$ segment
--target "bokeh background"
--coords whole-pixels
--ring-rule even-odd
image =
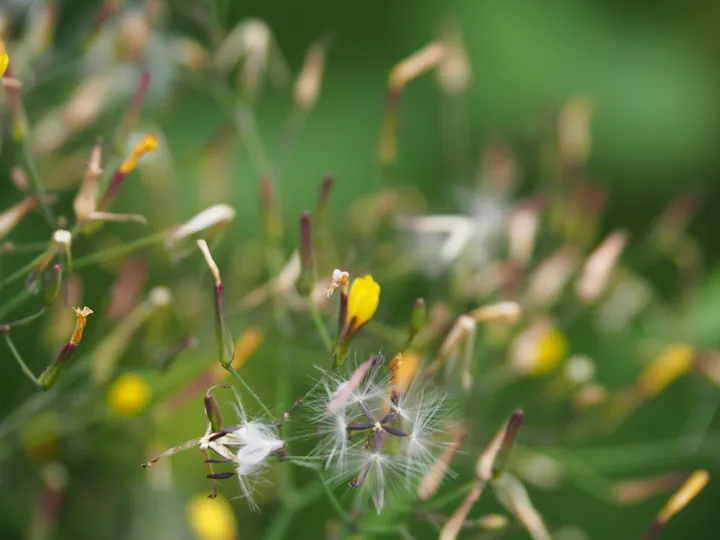
[[[592,150],[585,175],[605,188],[609,198],[599,236],[620,226],[630,231],[629,259],[652,218],[682,192],[697,191],[701,203],[688,229],[700,246],[706,270],[677,327],[633,327],[606,341],[581,324],[568,334],[571,350],[595,359],[600,379],[611,386],[638,373],[637,344],[641,338],[686,340],[703,348],[717,346],[720,305],[716,206],[720,203],[720,32],[720,3],[714,1],[664,2],[583,0],[507,1],[290,2],[160,1],[148,52],[117,83],[110,107],[53,152],[39,157],[42,173],[68,216],[90,145],[100,136],[109,141],[144,68],[154,77],[137,130],[161,133],[162,157],[147,161],[117,199],[118,211],[146,214],[155,230],[179,223],[210,204],[224,201],[238,210],[235,222],[216,249],[231,299],[238,299],[262,279],[261,235],[263,220],[258,194],[258,169],[237,138],[227,136],[227,116],[197,74],[186,75],[169,54],[171,38],[186,35],[211,48],[211,37],[200,14],[214,13],[226,31],[249,17],[267,22],[292,77],[301,69],[308,47],[322,38],[329,44],[320,100],[303,125],[291,153],[281,153],[293,107],[291,83],[265,83],[254,104],[255,119],[269,153],[287,227],[284,241],[288,250],[295,245],[297,215],[314,204],[319,180],[330,171],[337,179],[330,213],[342,218],[355,201],[387,183],[375,156],[385,111],[388,75],[394,64],[437,37],[448,24],[461,29],[474,80],[466,95],[467,170],[449,165],[444,145],[443,98],[431,74],[410,83],[401,100],[398,164],[392,170],[392,184],[415,187],[429,202],[429,213],[467,212],[466,195],[483,150],[491,141],[505,141],[517,158],[521,192],[531,193],[541,180],[536,156],[543,134],[553,130],[558,108],[571,97],[586,96],[593,105]],[[73,407],[73,386],[45,403],[35,400],[33,420],[15,426],[5,420],[35,393],[4,348],[0,350],[0,537],[25,538],[31,528],[48,460],[63,462],[68,480],[53,539],[193,538],[185,520],[188,501],[208,491],[197,455],[180,455],[172,460],[172,489],[157,489],[138,465],[147,458],[149,440],[161,449],[201,433],[204,423],[199,397],[166,418],[114,418],[106,412],[102,394],[85,399],[81,415]],[[572,449],[613,479],[704,467],[717,475],[720,449],[717,388],[694,376],[679,380],[613,432]],[[48,47],[27,66],[26,108],[32,127],[68,99],[80,82],[107,69],[114,62],[112,50],[84,44],[102,3],[82,0],[55,2],[58,22]],[[212,363],[211,297],[198,296],[193,284],[209,289],[209,278],[197,259],[174,264],[161,250],[146,252],[150,285],[174,284],[176,294],[169,333],[177,339],[192,327],[201,344],[183,355],[154,390],[153,399],[161,400]],[[576,525],[591,539],[638,539],[667,494],[632,505],[613,505],[590,495],[579,480],[546,491],[530,487],[536,506],[553,529]],[[293,396],[307,390],[318,350],[301,342],[275,339],[270,331],[243,369],[260,394],[273,395],[277,369],[290,369]],[[520,385],[489,400],[478,394],[484,428],[490,434],[516,406],[526,409],[529,438],[541,441],[564,411],[544,403],[538,388]],[[718,486],[712,479],[706,491],[668,526],[662,538],[716,538]],[[443,294],[430,279],[421,277],[385,291],[380,313],[388,323],[402,324],[415,297]],[[38,372],[54,354],[52,319],[14,333],[23,355]],[[82,270],[84,303],[102,312],[120,261]],[[45,1],[1,0],[6,39],[23,36]],[[238,538],[261,538],[273,522],[276,502],[270,492],[260,515],[250,514],[242,501],[231,501],[239,523]],[[321,538],[329,511],[322,498],[296,518],[287,538]],[[669,306],[683,295],[671,264],[657,263],[643,270]],[[0,199],[3,208],[23,198],[8,180],[13,156],[5,129],[0,171]],[[16,243],[44,241],[50,234],[39,215],[30,215],[8,239]],[[149,358],[147,339],[131,343],[121,361],[124,370],[146,368]],[[91,320],[83,347],[99,342],[119,321]],[[138,238],[142,233],[130,226],[106,228],[98,244]],[[234,332],[267,324],[269,314],[242,314],[231,319]],[[122,1],[109,25],[148,6]],[[1,261],[3,273],[9,273],[31,257],[19,254]],[[688,436],[705,419],[707,435],[700,440]],[[344,225],[338,225],[338,242],[351,237]],[[487,512],[499,509],[489,498],[480,504]],[[223,485],[225,497],[236,496],[235,485]],[[523,530],[513,529],[505,538],[525,538]],[[367,353],[380,344],[369,340],[361,350]],[[0,289],[0,304],[12,291]],[[92,242],[76,247],[89,254]],[[208,158],[212,144],[223,148]],[[473,466],[469,455],[460,472]],[[278,414],[290,404],[276,404]]]

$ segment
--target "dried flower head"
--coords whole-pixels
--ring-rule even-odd
[[[335,480],[350,479],[350,487],[369,491],[377,513],[381,512],[387,500],[388,493],[401,487],[410,488],[427,473],[444,447],[444,437],[449,420],[445,397],[435,393],[417,379],[405,388],[394,385],[394,378],[380,356],[370,358],[346,376],[335,372],[325,373],[321,381],[322,388],[320,397],[311,400],[312,422],[317,428],[319,442],[315,452],[324,458],[325,465]],[[396,373],[399,367],[396,361],[393,366]]]
[[[171,448],[143,465],[146,469],[162,458],[171,456],[186,449],[197,447],[203,452],[209,472],[208,477],[212,481],[237,476],[243,496],[247,499],[252,509],[257,509],[253,496],[255,486],[259,477],[268,467],[268,457],[282,455],[285,450],[285,441],[280,438],[276,423],[268,420],[250,419],[246,413],[239,395],[236,391],[233,406],[237,414],[239,423],[229,427],[222,427],[217,407],[215,406],[211,388],[207,393],[205,401],[206,429],[204,435]],[[235,472],[214,473],[211,465],[215,463],[226,463],[235,466]],[[211,452],[220,457],[216,458],[209,457]],[[213,491],[213,497],[217,494]]]

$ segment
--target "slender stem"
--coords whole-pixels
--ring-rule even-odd
[[[42,307],[38,312],[18,320],[6,323],[0,323],[0,333],[4,333],[8,331],[14,327],[27,325],[44,314],[46,308]]]
[[[33,382],[36,386],[41,387],[39,380],[35,376],[27,365],[22,358],[19,352],[16,348],[12,340],[8,334],[4,334],[4,337],[9,349],[17,361],[24,374]]]
[[[78,269],[87,266],[131,253],[145,247],[160,243],[167,237],[168,231],[164,231],[145,237],[144,237],[129,243],[109,248],[75,260],[73,265],[74,269]]]
[[[38,196],[39,201],[45,218],[49,225],[54,229],[56,225],[54,214],[47,201],[46,193],[36,165],[35,160],[30,150],[26,137],[21,144],[21,148],[28,175]]]
[[[330,503],[334,510],[345,524],[351,527],[355,527],[355,524],[352,518],[342,506],[336,497],[321,471],[318,471],[318,475],[324,487]]]
[[[0,317],[5,317],[6,315],[32,297],[31,293],[27,288],[23,287],[21,291],[8,302],[0,308]]]
[[[288,529],[296,513],[295,509],[285,508],[278,512],[270,524],[264,537],[265,540],[279,540],[285,538],[287,535]]]
[[[311,297],[310,299],[310,312],[312,320],[319,336],[328,352],[332,352],[333,347],[332,340],[325,324],[323,321],[316,304]]]
[[[241,376],[230,364],[226,364],[228,365],[224,365],[225,369],[232,374],[235,379],[252,395],[263,410],[271,419],[273,416],[273,414],[265,404],[255,392]]]
[[[37,257],[31,261],[27,264],[3,280],[0,284],[0,289],[1,289],[23,277],[31,271],[37,263],[40,257]],[[46,248],[48,243],[45,243]]]

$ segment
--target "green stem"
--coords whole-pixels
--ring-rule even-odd
[[[3,334],[8,347],[18,363],[23,372],[36,386],[41,387],[39,380],[35,376],[27,365],[22,358],[19,352],[16,348],[12,340],[8,334]]]
[[[31,153],[27,139],[24,139],[21,145],[22,156],[27,170],[28,176],[38,197],[44,216],[52,228],[56,228],[56,221],[53,213],[47,201],[46,193],[37,168],[34,158]]]
[[[328,484],[322,472],[318,471],[318,475],[322,483],[331,505],[337,514],[346,525],[354,528],[355,524],[352,518],[342,506],[336,497],[331,488]]]
[[[31,261],[27,264],[3,280],[0,284],[0,289],[1,289],[23,277],[31,271],[39,261],[40,257],[37,257]],[[46,248],[48,243],[45,243]]]
[[[73,268],[77,269],[122,256],[152,245],[160,243],[165,240],[169,232],[163,231],[158,233],[136,240],[127,244],[124,244],[103,250],[81,258],[74,261]]]
[[[311,297],[310,300],[310,312],[312,320],[319,336],[328,352],[332,352],[333,348],[332,340],[325,324],[320,314],[316,304]]]
[[[296,513],[295,509],[285,508],[278,512],[268,528],[264,538],[266,540],[280,540],[286,537],[288,529]]]
[[[254,398],[261,407],[266,414],[271,418],[273,418],[273,414],[256,393],[240,375],[230,364],[223,364],[224,368],[233,375],[233,376]]]
[[[8,302],[0,308],[0,317],[4,317],[22,304],[26,301],[30,299],[32,295],[29,290],[24,286],[21,291]]]

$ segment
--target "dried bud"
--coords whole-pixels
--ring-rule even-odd
[[[94,312],[89,307],[83,307],[82,309],[74,308],[77,317],[74,330],[70,339],[61,350],[52,364],[48,366],[38,379],[40,386],[47,390],[51,388],[55,385],[62,370],[67,364],[73,356],[82,337],[84,329],[87,323],[87,317]]]
[[[499,430],[484,452],[480,456],[476,464],[476,477],[483,482],[488,482],[501,476],[504,471],[504,467],[510,452],[515,444],[516,437],[523,420],[524,415],[523,411],[517,410],[513,414],[503,427]]]
[[[570,165],[581,165],[585,163],[590,153],[591,147],[591,136],[590,125],[593,109],[590,101],[586,98],[575,98],[570,100],[562,107],[558,120],[558,136],[560,153],[564,162]]]
[[[16,204],[0,214],[0,239],[4,238],[7,234],[11,232],[24,217],[32,210],[40,204],[40,196],[32,196]]]
[[[653,523],[646,533],[645,540],[651,540],[657,537],[657,536],[667,522],[690,502],[694,499],[705,486],[709,480],[709,475],[707,471],[703,470],[699,470],[694,472],[680,488],[668,501],[658,514]]]
[[[223,421],[220,409],[216,399],[212,393],[212,388],[206,392],[204,399],[206,417],[210,425],[213,432],[218,432],[223,427]]]
[[[54,303],[60,291],[62,283],[62,269],[59,264],[55,264],[51,270],[50,274],[45,287],[45,302],[48,306]]]
[[[569,280],[580,259],[578,252],[573,248],[562,248],[541,263],[529,277],[528,294],[531,303],[537,306],[546,306],[554,303]]]
[[[441,58],[437,67],[437,79],[439,87],[448,95],[455,96],[466,92],[470,85],[472,78],[470,63],[463,42],[461,33],[459,27],[455,27],[443,44],[444,48],[444,53]]]
[[[296,285],[297,290],[300,295],[307,297],[312,292],[315,279],[313,240],[311,217],[308,212],[304,212],[300,221],[300,246],[301,268],[301,273]]]
[[[515,515],[534,540],[551,540],[551,536],[547,530],[542,518],[533,505],[523,484],[516,478],[509,474],[504,474],[493,483],[493,490],[499,502],[508,510]]]
[[[517,209],[508,216],[508,250],[510,259],[518,262],[523,265],[527,265],[532,256],[540,223],[539,215],[537,209],[530,206],[525,206]]]
[[[483,491],[485,483],[477,482],[457,509],[443,527],[439,536],[439,540],[455,540],[460,533],[466,519],[475,502],[478,500]]]
[[[319,97],[322,81],[325,59],[325,47],[321,44],[312,46],[306,56],[305,63],[296,81],[294,91],[294,95],[296,106],[302,110],[308,110],[314,107]]]
[[[583,268],[580,276],[576,284],[575,291],[578,298],[585,303],[591,303],[597,301],[606,291],[619,258],[627,242],[627,234],[621,231],[617,231],[607,236],[589,256]]]
[[[484,323],[487,322],[503,322],[511,324],[517,323],[522,315],[522,310],[520,306],[517,302],[509,301],[478,307],[470,314],[476,321]]]
[[[231,206],[224,204],[217,204],[206,209],[199,213],[182,225],[174,229],[168,236],[165,242],[165,248],[171,249],[177,245],[180,241],[192,236],[209,232],[218,229],[227,227],[234,219],[236,215],[236,211]]]

